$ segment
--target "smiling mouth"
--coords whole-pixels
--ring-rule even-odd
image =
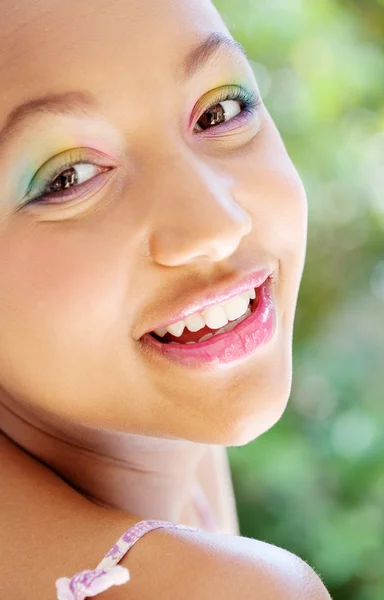
[[[214,329],[206,325],[201,329],[195,332],[191,332],[186,326],[182,334],[183,335],[177,337],[168,332],[162,337],[153,332],[152,331],[149,335],[163,344],[177,344],[181,345],[196,344],[208,340],[209,338],[219,336],[233,329],[253,313],[257,308],[259,301],[258,289],[256,289],[256,298],[250,300],[249,306],[244,314],[235,320],[229,322],[224,326],[218,329]]]
[[[272,292],[272,279],[268,278],[259,288],[251,288],[249,302],[244,313],[238,318],[215,330],[209,327],[202,327],[196,332],[190,332],[186,327],[182,328],[183,323],[177,322],[173,330],[181,335],[175,336],[166,328],[146,333],[140,340],[145,359],[154,360],[157,365],[159,361],[169,361],[182,367],[200,369],[223,368],[235,365],[240,361],[254,354],[261,348],[269,344],[277,334],[277,315],[274,296]],[[224,317],[215,319],[219,314],[214,312],[207,313],[207,319],[211,325],[223,323]],[[234,311],[231,315],[236,316],[235,310],[240,311],[240,304],[233,304]],[[192,329],[199,321],[190,321]],[[251,301],[254,294],[256,299]]]

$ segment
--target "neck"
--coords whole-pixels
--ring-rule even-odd
[[[12,402],[12,410],[0,401],[0,421],[3,432],[20,446],[46,465],[92,502],[146,518],[152,518],[173,521],[183,521],[183,513],[187,499],[193,488],[198,464],[208,445],[181,440],[168,440],[118,432],[92,429],[76,425],[53,424],[30,413],[28,409]]]

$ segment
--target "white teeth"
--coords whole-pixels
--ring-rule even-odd
[[[221,333],[224,333],[232,330],[233,329],[240,323],[248,317],[251,313],[251,309],[249,308],[248,308],[245,314],[241,317],[235,321],[233,321],[229,323],[225,326],[217,331],[213,334],[215,336]]]
[[[219,304],[207,307],[202,313],[195,313],[178,322],[171,325],[154,330],[154,333],[163,338],[168,332],[176,337],[180,337],[183,333],[185,327],[192,332],[196,332],[207,326],[213,329],[219,329],[225,327],[229,321],[235,321],[245,314],[249,306],[250,299],[256,299],[256,294],[254,288]]]
[[[166,327],[162,327],[164,328],[161,328],[154,330],[154,334],[155,333],[160,337],[164,337],[168,330]]]
[[[228,319],[224,309],[222,305],[217,305],[213,306],[209,306],[204,310],[203,315],[204,320],[207,326],[213,329],[220,328],[228,323]]]
[[[175,336],[176,337],[180,337],[182,334],[184,330],[185,324],[184,320],[178,322],[167,327],[168,332]]]
[[[212,335],[214,334],[210,333],[208,334],[207,334],[198,340],[198,342],[202,342],[214,336]]]
[[[242,295],[231,298],[223,303],[223,306],[228,320],[232,321],[237,319],[244,314],[248,307],[249,303],[249,293],[247,300]]]
[[[185,323],[188,330],[192,332],[196,332],[205,327],[206,324],[203,317],[200,314],[196,313],[194,314],[189,316],[185,319]]]

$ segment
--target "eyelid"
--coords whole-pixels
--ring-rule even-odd
[[[236,101],[244,105],[242,110],[235,116],[219,124],[195,133],[198,138],[216,138],[238,129],[240,131],[243,125],[252,122],[253,118],[257,113],[257,109],[262,105],[262,99],[258,89],[248,90],[241,86],[232,84],[211,90],[202,96],[196,105],[192,113],[193,132],[196,125],[204,113],[213,106],[222,102],[230,100]],[[198,109],[204,102],[204,98],[210,98],[213,93],[213,98],[203,106],[201,111],[199,110],[196,117],[195,115]]]
[[[261,99],[260,95],[256,89],[249,90],[239,85],[230,84],[209,91],[198,100],[193,109],[191,114],[189,126],[190,126],[200,118],[205,111],[215,104],[217,104],[226,100],[237,100],[251,107],[255,107]]]
[[[16,209],[16,212],[27,210],[35,211],[39,214],[54,214],[56,219],[65,218],[68,214],[73,214],[71,211],[78,205],[82,205],[85,211],[95,195],[99,195],[103,188],[107,186],[110,181],[117,172],[117,168],[111,168],[107,171],[99,174],[72,189],[82,190],[78,193],[67,196],[63,194],[70,191],[70,188],[59,194],[62,200],[57,202],[44,201],[51,195],[42,195],[34,201],[34,199],[25,202]]]
[[[210,91],[203,95],[195,105],[190,118],[190,125],[195,124],[210,107],[225,101],[231,100],[240,102],[244,104],[243,110],[236,116],[226,122],[212,127],[198,133],[196,135],[203,135],[207,136],[216,135],[215,131],[219,130],[221,131],[232,123],[232,125],[251,116],[262,103],[261,95],[257,89],[248,90],[244,87],[239,85],[231,84]]]
[[[77,148],[71,148],[60,153],[51,158],[40,167],[33,177],[26,191],[24,200],[29,201],[40,195],[39,189],[43,190],[48,180],[55,179],[55,172],[58,176],[66,167],[66,164],[74,165],[83,163],[91,164],[102,167],[113,167],[118,166],[119,162],[112,159],[102,152],[93,148],[85,147],[79,147]],[[57,168],[48,166],[52,163],[57,163]],[[29,198],[30,191],[34,191],[34,195]],[[86,154],[86,159],[82,154]],[[45,170],[48,173],[45,175]]]

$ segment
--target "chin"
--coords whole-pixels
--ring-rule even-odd
[[[211,434],[210,443],[223,445],[228,447],[235,446],[243,446],[255,440],[274,426],[280,419],[283,415],[289,398],[285,397],[280,403],[276,403],[275,408],[264,412],[262,414],[258,413],[244,420],[239,421],[227,427],[225,431],[221,430],[216,433],[214,440]]]
[[[275,413],[269,413],[268,415],[264,416],[262,420],[256,418],[253,422],[246,422],[243,427],[240,427],[229,436],[225,446],[243,446],[253,441],[265,433],[275,425],[281,418],[285,410],[286,403],[285,401],[284,407]]]
[[[277,362],[281,368],[269,370],[269,376],[264,379],[263,384],[259,385],[255,382],[250,391],[243,388],[242,393],[238,395],[236,404],[241,410],[227,419],[225,428],[218,431],[216,436],[220,441],[212,442],[232,446],[243,446],[253,441],[272,428],[284,415],[290,398],[292,385],[292,354],[286,354],[283,360]]]
[[[266,386],[261,390],[255,387],[253,393],[245,392],[238,394],[235,403],[231,403],[231,407],[227,406],[220,419],[215,420],[218,426],[209,430],[207,443],[229,446],[243,446],[253,441],[269,430],[282,418],[287,407],[291,391],[292,381],[290,364],[286,364],[286,373],[281,373],[279,378],[274,379],[274,384],[269,390]],[[234,406],[237,411],[231,410]]]

